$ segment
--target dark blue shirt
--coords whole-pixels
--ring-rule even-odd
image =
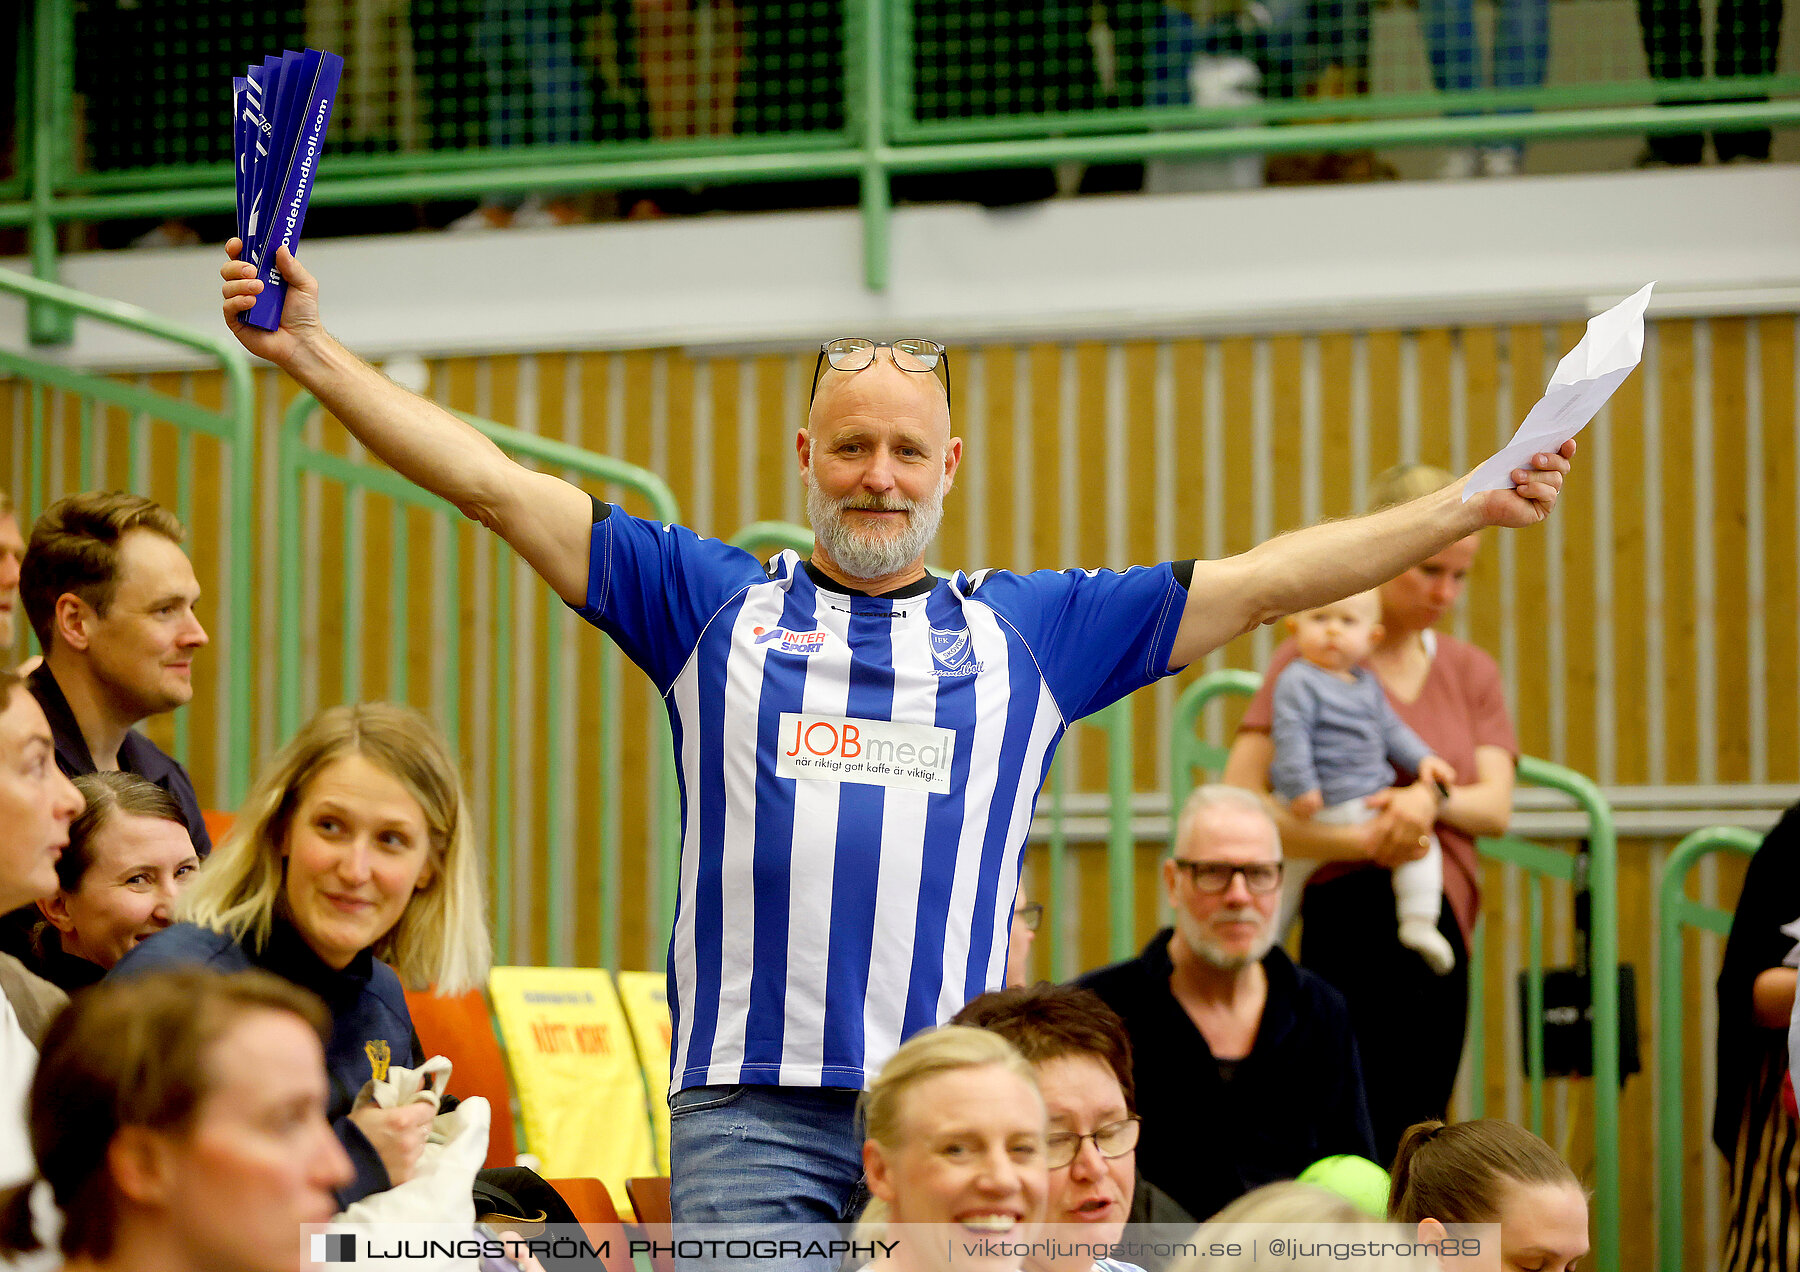
[[[1121,1016],[1130,1037],[1138,1113],[1143,1120],[1136,1162],[1141,1173],[1195,1217],[1210,1217],[1233,1199],[1267,1182],[1292,1178],[1321,1157],[1347,1153],[1374,1159],[1375,1149],[1356,1045],[1344,997],[1319,977],[1295,965],[1278,945],[1262,959],[1269,990],[1251,1052],[1233,1064],[1229,1078],[1171,989],[1170,928],[1154,936],[1137,958],[1088,973],[1077,982],[1096,993]]]
[[[385,1052],[394,1066],[417,1067],[423,1060],[400,981],[394,970],[365,950],[340,971],[325,964],[284,917],[276,916],[265,948],[255,952],[225,934],[181,923],[146,939],[126,955],[109,975],[128,976],[159,968],[200,965],[225,973],[255,968],[271,972],[320,996],[332,1018],[332,1031],[325,1053],[331,1087],[328,1115],[356,1170],[356,1179],[337,1195],[341,1207],[392,1186],[377,1153],[348,1116],[357,1093],[373,1075],[373,1055]]]

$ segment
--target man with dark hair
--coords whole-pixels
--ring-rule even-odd
[[[1235,1198],[1267,1182],[1294,1177],[1321,1157],[1347,1153],[1373,1159],[1375,1147],[1348,1009],[1339,993],[1314,974],[1295,966],[1277,943],[1275,917],[1280,897],[1281,849],[1274,821],[1259,797],[1237,788],[1203,785],[1184,806],[1173,854],[1164,863],[1164,882],[1176,925],[1155,935],[1137,958],[1089,973],[1080,980],[1120,1015],[1132,1040],[1138,1106],[1144,1118],[1138,1164],[1145,1177],[1197,1218],[1209,1217]]]
[[[69,777],[111,769],[135,773],[168,791],[178,804],[197,853],[204,858],[212,849],[197,797],[187,771],[134,727],[144,719],[183,706],[192,698],[192,656],[209,638],[193,611],[201,593],[192,565],[180,546],[186,532],[173,514],[147,498],[120,492],[84,492],[57,500],[34,524],[21,569],[20,590],[24,608],[45,656],[26,682],[52,726],[57,765]]]

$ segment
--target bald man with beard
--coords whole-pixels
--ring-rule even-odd
[[[950,423],[947,354],[931,340],[834,339],[821,347],[809,417],[793,438],[816,544],[807,558],[785,551],[766,562],[685,528],[640,520],[555,477],[520,466],[464,421],[392,383],[335,342],[320,324],[317,281],[287,253],[276,262],[289,286],[281,329],[269,333],[237,322],[262,288],[234,240],[222,271],[225,321],[246,349],[285,368],[382,461],[500,534],[571,607],[614,639],[664,695],[682,779],[683,833],[678,911],[669,951],[673,1207],[678,1222],[792,1223],[838,1219],[862,1171],[855,1098],[906,1036],[946,1021],[966,1000],[1002,984],[1021,855],[1037,791],[1066,726],[1264,622],[1373,586],[1486,524],[1532,525],[1553,507],[1573,452],[1538,456],[1514,488],[1460,501],[1460,486],[1373,516],[1298,531],[1234,558],[1112,570],[931,575],[923,563],[965,452]]]

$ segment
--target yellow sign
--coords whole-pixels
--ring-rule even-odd
[[[605,1182],[616,1203],[624,1203],[626,1178],[660,1174],[645,1098],[643,1078],[629,1025],[609,974],[597,969],[496,967],[490,975],[490,995],[519,1098],[527,1149],[541,1160],[544,1177],[596,1177]]]
[[[621,971],[617,976],[619,993],[631,1027],[643,1073],[661,1175],[669,1174],[669,1124],[667,1094],[670,1083],[672,1024],[666,998],[667,977],[663,972]]]

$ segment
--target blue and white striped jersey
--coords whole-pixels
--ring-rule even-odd
[[[1019,862],[1037,793],[1066,724],[1164,675],[1187,592],[1174,567],[937,577],[880,597],[844,592],[789,551],[763,565],[740,549],[610,508],[593,526],[587,604],[578,612],[607,632],[662,691],[673,728],[683,812],[679,899],[668,964],[673,1021],[672,1088],[739,1083],[860,1088],[909,1034],[945,1020],[970,998],[1002,983]]]

